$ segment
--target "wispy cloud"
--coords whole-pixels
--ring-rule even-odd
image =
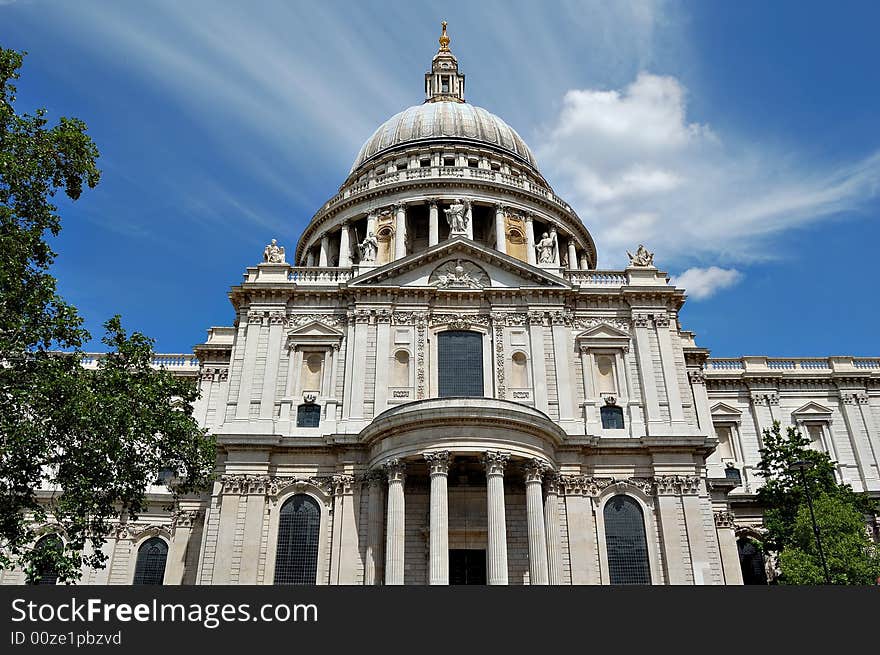
[[[599,251],[613,264],[619,264],[636,237],[657,251],[660,265],[678,265],[708,260],[742,263],[773,257],[779,234],[861,206],[880,191],[880,151],[858,161],[836,166],[806,163],[796,152],[779,152],[763,144],[725,138],[710,127],[687,119],[687,91],[677,78],[642,72],[622,90],[577,89],[566,92],[560,113],[540,135],[538,155],[550,176],[570,199],[597,238]],[[713,280],[717,286],[719,268],[691,269],[690,282]]]
[[[671,283],[685,289],[692,300],[701,300],[709,298],[719,291],[737,284],[743,277],[742,273],[735,269],[725,269],[712,266],[707,268],[694,267],[688,269],[679,275],[672,278]]]

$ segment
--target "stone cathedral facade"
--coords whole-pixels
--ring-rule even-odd
[[[365,142],[339,192],[317,211],[291,253],[273,241],[230,293],[234,325],[212,328],[193,354],[159,356],[156,363],[198,379],[202,394],[195,413],[218,440],[217,478],[206,495],[181,499],[172,513],[164,487],[153,487],[153,508],[107,542],[108,567],[84,573],[85,583],[246,584],[737,584],[766,581],[764,565],[746,537],[760,531],[762,513],[755,500],[761,430],[773,423],[796,424],[839,463],[840,480],[880,495],[880,360],[848,357],[712,359],[678,320],[685,297],[640,245],[626,270],[598,270],[596,248],[586,225],[544,179],[528,146],[504,120],[465,101],[465,79],[451,50],[445,27],[425,79],[425,101],[390,118]],[[7,572],[4,583],[22,582],[21,572]]]

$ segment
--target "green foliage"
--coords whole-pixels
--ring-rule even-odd
[[[146,488],[164,467],[177,471],[180,491],[192,490],[206,483],[214,464],[213,444],[191,415],[197,389],[191,382],[150,367],[153,342],[139,333],[125,334],[118,316],[106,322],[104,343],[113,350],[93,371],[81,367],[81,347],[89,336],[77,311],[56,293],[56,281],[49,270],[55,256],[45,239],[60,232],[61,219],[50,200],[60,189],[73,201],[99,181],[98,151],[81,120],[61,118],[55,127],[48,127],[44,108],[31,115],[17,115],[13,108],[22,54],[0,47],[0,569],[21,564],[31,580],[38,569],[50,564],[63,582],[78,579],[80,565],[101,566],[105,558],[100,550],[112,519],[125,514],[134,519],[144,506]],[[64,536],[64,548],[32,548],[47,523]]]
[[[823,494],[814,500],[814,510],[822,541],[822,546],[832,584],[863,585],[875,584],[880,576],[880,554],[866,532],[864,514],[837,494]],[[793,541],[780,553],[780,566],[783,572],[782,581],[786,584],[825,584],[825,578],[808,507],[804,504],[798,512],[793,528]]]
[[[835,566],[832,577],[835,583],[866,584],[875,581],[864,576],[871,570],[870,558],[876,558],[865,529],[865,515],[877,511],[877,503],[865,494],[855,493],[849,485],[837,484],[835,477],[835,464],[827,454],[809,448],[810,440],[793,427],[788,427],[784,435],[777,421],[772,428],[763,430],[763,447],[760,451],[761,459],[755,470],[766,481],[757,496],[764,509],[765,536],[763,540],[765,549],[777,552],[782,572],[780,581],[789,584],[815,584],[825,582],[818,553],[804,485],[809,485],[823,546],[831,570],[828,547],[834,548]],[[808,462],[811,466],[802,472],[792,468],[796,462]]]

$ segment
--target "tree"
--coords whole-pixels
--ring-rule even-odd
[[[811,449],[809,440],[794,427],[788,427],[784,435],[777,420],[772,428],[763,430],[763,446],[757,472],[766,482],[758,491],[758,499],[764,508],[764,547],[779,554],[781,573],[780,582],[791,584],[815,584],[824,582],[824,576],[817,548],[804,487],[805,480],[813,499],[815,516],[832,579],[835,584],[871,584],[876,581],[880,559],[866,531],[865,516],[877,511],[877,503],[866,494],[855,493],[849,485],[838,484],[835,478],[835,464],[828,454]],[[806,461],[811,465],[802,473],[791,467],[798,461]]]
[[[24,54],[0,47],[0,569],[20,564],[31,580],[48,566],[58,573],[59,581],[77,580],[81,565],[102,566],[106,558],[100,550],[114,520],[125,515],[134,519],[143,508],[147,485],[154,481],[162,467],[177,471],[179,492],[192,490],[206,483],[214,464],[213,444],[191,415],[197,391],[192,383],[151,367],[152,341],[137,332],[127,335],[118,316],[105,323],[104,344],[113,349],[94,371],[81,367],[82,346],[90,337],[77,310],[60,297],[50,269],[56,255],[45,239],[60,234],[61,218],[51,200],[59,190],[76,201],[85,187],[95,188],[101,176],[96,164],[99,153],[82,120],[61,117],[56,126],[47,127],[46,109],[19,116],[14,109],[16,86]],[[47,529],[61,534],[64,548],[33,548],[36,539]]]

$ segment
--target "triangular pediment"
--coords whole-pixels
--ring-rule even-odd
[[[288,337],[294,340],[334,339],[341,339],[344,334],[340,331],[317,321],[313,321],[289,331],[288,332]]]
[[[580,340],[585,339],[612,339],[623,338],[628,340],[630,336],[628,333],[616,327],[606,323],[601,323],[581,333],[576,338]]]
[[[791,413],[794,415],[802,417],[811,416],[829,417],[833,412],[833,410],[818,403],[811,401]]]
[[[736,408],[721,402],[719,402],[712,406],[710,410],[713,417],[719,417],[728,416],[732,418],[738,418],[742,415],[742,411]]]
[[[527,287],[550,288],[560,290],[571,288],[564,279],[491,248],[462,237],[457,237],[412,255],[360,274],[347,283],[347,288],[404,287],[420,287],[459,291],[494,289],[515,289]]]

